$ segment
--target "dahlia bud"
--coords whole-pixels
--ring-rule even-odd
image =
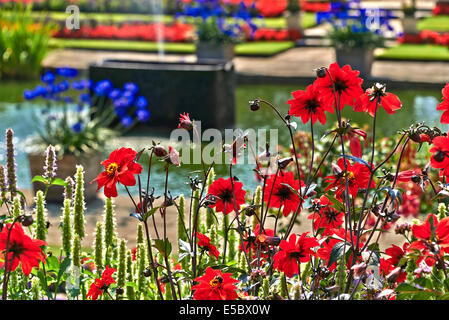
[[[278,160],[278,165],[280,169],[285,169],[289,163],[293,161],[293,158],[291,157],[287,158],[285,158]]]
[[[169,151],[168,155],[166,159],[168,163],[172,164],[179,167],[180,165],[179,152],[170,146],[169,147]]]
[[[187,130],[191,130],[193,127],[193,123],[189,117],[189,114],[187,113],[183,113],[185,114],[180,114],[179,122],[178,127],[178,128],[182,128]]]
[[[156,145],[158,146],[155,146],[153,150],[154,150],[154,154],[158,157],[163,157],[167,156],[167,152],[165,148],[161,145]]]
[[[410,133],[409,136],[410,139],[415,142],[420,143],[422,142],[420,135],[418,132],[414,131],[415,132]]]
[[[250,105],[250,109],[253,111],[258,111],[260,108],[260,100],[256,99],[258,100],[255,100],[249,101]]]
[[[250,280],[258,279],[261,278],[265,278],[266,276],[266,272],[264,270],[260,269],[253,269],[250,275]]]
[[[421,181],[421,177],[419,175],[415,175],[411,177],[411,181],[417,184],[419,184]]]
[[[250,217],[256,214],[256,209],[254,205],[250,205],[252,206],[248,206],[245,210],[245,212],[246,216]]]
[[[411,224],[409,223],[403,223],[401,224],[397,224],[395,228],[395,233],[397,234],[401,234],[403,235],[410,231],[411,231]]]
[[[429,135],[425,134],[420,134],[420,138],[421,142],[431,142],[431,139]]]
[[[325,67],[321,67],[314,70],[315,71],[318,78],[325,78],[326,76],[326,69]]]
[[[328,268],[323,266],[324,267],[319,267],[317,271],[317,273],[320,277],[325,278],[327,278],[330,274],[330,272]]]
[[[28,226],[32,225],[32,224],[34,220],[32,216],[30,215],[24,215],[23,217],[22,215],[21,222],[24,227],[28,227]]]
[[[147,267],[143,272],[143,274],[145,277],[149,277],[153,274],[152,273],[151,269]]]
[[[291,119],[291,115],[290,114],[286,114],[288,115],[285,115],[284,119],[287,121],[289,121]]]
[[[281,240],[279,237],[275,237],[269,236],[263,234],[259,234],[256,238],[256,243],[261,245],[262,246],[268,246],[272,245],[276,246],[280,244]]]
[[[208,195],[204,202],[204,206],[206,207],[215,205],[217,201],[217,198],[213,195]]]
[[[120,287],[117,287],[116,290],[116,294],[118,295],[122,295],[124,293],[124,289]]]

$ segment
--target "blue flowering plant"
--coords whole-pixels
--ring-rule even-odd
[[[252,20],[253,15],[251,8],[247,6],[242,2],[238,5],[234,7],[225,5],[222,0],[198,0],[182,6],[181,11],[177,13],[176,17],[193,17],[195,22],[198,41],[203,42],[220,44],[233,43],[237,43],[243,40],[246,30],[253,34],[257,28],[256,24]]]
[[[32,146],[44,149],[49,145],[55,146],[55,153],[59,156],[70,154],[78,156],[84,154],[103,149],[107,141],[130,129],[139,122],[147,122],[151,116],[147,99],[139,93],[139,87],[134,83],[127,83],[121,88],[117,88],[108,80],[99,81],[95,83],[91,80],[79,78],[77,70],[69,68],[60,68],[53,71],[46,71],[41,77],[41,83],[31,90],[24,90],[24,98],[29,101],[41,100],[45,106],[35,114],[37,135],[31,138]]]
[[[378,47],[383,46],[384,42],[384,36],[386,32],[394,30],[389,21],[394,17],[391,11],[379,8],[373,9],[363,8],[360,0],[352,0],[348,1],[343,1],[333,2],[329,11],[317,13],[317,23],[320,24],[324,22],[330,22],[333,28],[328,32],[328,37],[335,48],[349,50],[356,48],[365,48],[372,49]]]

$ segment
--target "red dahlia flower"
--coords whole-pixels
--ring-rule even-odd
[[[305,263],[309,261],[312,256],[316,256],[316,254],[311,248],[320,246],[317,239],[313,237],[307,237],[308,232],[301,235],[297,240],[296,234],[290,235],[288,241],[282,240],[280,244],[280,251],[275,254],[273,258],[273,267],[278,270],[284,272],[287,277],[292,277],[299,272],[299,268],[298,263]]]
[[[208,195],[214,195],[217,199],[216,203],[210,206],[215,208],[217,212],[221,212],[227,214],[233,211],[240,210],[240,206],[245,203],[245,197],[246,191],[242,190],[243,184],[237,181],[233,181],[235,194],[235,202],[238,208],[235,208],[234,203],[234,199],[231,178],[226,179],[220,178],[211,184],[208,191]]]
[[[433,139],[433,147],[429,151],[433,154],[431,158],[430,165],[434,168],[441,169],[444,176],[449,177],[449,137],[442,136],[438,136]]]
[[[426,222],[420,225],[412,225],[412,233],[418,240],[410,244],[407,251],[412,252],[416,250],[421,251],[422,257],[426,259],[426,263],[431,267],[435,262],[435,260],[441,259],[444,253],[449,253],[449,217],[443,218],[440,222],[434,214],[429,214],[427,217]]]
[[[374,117],[375,114],[380,106],[382,106],[388,114],[393,114],[402,107],[402,103],[396,95],[386,92],[386,86],[381,84],[377,83],[371,88],[367,89],[365,93],[358,97],[354,106],[354,111],[359,112],[364,112],[369,114]]]
[[[237,289],[234,284],[238,282],[238,280],[233,279],[231,273],[223,273],[217,269],[212,269],[211,267],[207,267],[206,271],[204,276],[195,278],[195,281],[199,283],[195,285],[191,288],[194,290],[194,294],[193,298],[196,300],[234,300],[238,298],[236,290]]]
[[[91,299],[92,300],[97,300],[100,295],[104,295],[102,294],[107,290],[110,285],[115,283],[115,281],[112,277],[112,274],[117,270],[113,268],[109,268],[109,266],[106,266],[106,268],[103,272],[101,278],[97,278],[94,283],[92,283],[86,297]]]
[[[97,181],[98,185],[97,191],[104,187],[104,195],[109,198],[118,196],[117,195],[116,183],[120,183],[126,186],[134,186],[136,183],[135,174],[140,174],[142,170],[142,166],[134,161],[138,153],[130,148],[122,148],[114,150],[110,155],[108,159],[107,159],[100,163],[105,166],[105,171],[98,175],[99,176],[90,183]]]
[[[443,97],[443,101],[437,106],[437,110],[444,111],[441,117],[441,118],[440,122],[444,124],[449,124],[449,83],[447,83],[445,87],[442,91]]]
[[[351,165],[349,161],[346,159],[347,171],[347,176],[349,191],[350,195],[354,198],[356,197],[359,189],[367,189],[370,175],[370,171],[365,165],[358,163]],[[345,175],[343,158],[340,158],[337,163],[339,167],[335,167],[337,174],[325,177],[325,182],[330,183],[326,188],[326,191],[333,188],[337,188],[336,194],[336,198],[341,201],[341,196],[345,189],[346,180]],[[376,182],[372,181],[370,187],[371,188],[375,188],[375,183]]]
[[[298,90],[292,93],[294,98],[286,102],[290,105],[289,115],[294,116],[301,117],[303,123],[306,124],[312,117],[312,125],[318,120],[324,125],[326,122],[326,118],[325,111],[332,113],[335,112],[331,105],[328,101],[323,100],[319,92],[314,84],[307,86],[306,91]]]
[[[293,189],[300,193],[299,181],[295,180],[293,172],[280,172],[276,175],[270,175],[266,182],[264,194],[264,201],[268,202],[269,199],[270,201],[268,205],[275,208],[281,208],[283,205],[283,210],[282,212],[284,216],[288,216],[291,211],[296,211],[300,203],[300,199],[296,193],[291,189]],[[301,185],[304,186],[303,182],[301,180]]]
[[[211,245],[211,240],[205,235],[201,233],[197,232],[196,235],[198,239],[198,246],[206,251],[207,251],[210,256],[215,256],[215,257],[217,260],[220,254],[216,247],[212,244]]]
[[[335,100],[333,92],[334,85],[336,93],[340,100],[341,101],[336,100],[342,110],[346,104],[352,106],[355,100],[363,94],[362,86],[363,80],[359,78],[360,72],[356,70],[352,70],[351,66],[346,65],[342,68],[336,63],[332,63],[328,69],[332,79],[330,78],[328,72],[324,78],[319,78],[313,83],[316,85],[316,89],[322,94],[322,98],[326,103],[335,107]]]
[[[343,222],[344,213],[337,211],[325,196],[320,197],[320,211],[316,212],[309,215],[308,219],[313,219],[313,226],[315,231],[320,230],[318,229],[323,229],[323,235],[329,235],[333,234],[335,229],[339,229]]]
[[[401,259],[405,256],[407,249],[409,245],[408,243],[404,243],[402,248],[393,244],[392,247],[385,249],[385,253],[391,257],[387,259],[392,265],[397,266],[398,266]]]
[[[45,241],[33,239],[26,235],[21,225],[16,222],[11,229],[11,224],[7,224],[0,233],[0,266],[1,268],[5,267],[5,263],[8,271],[15,271],[20,263],[21,263],[21,268],[26,277],[30,274],[33,267],[39,267],[39,262],[41,261],[45,263],[46,256],[42,251],[41,246],[48,245]],[[8,239],[8,233],[9,237],[9,242]]]

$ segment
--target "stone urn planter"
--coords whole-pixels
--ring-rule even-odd
[[[336,57],[337,62],[341,67],[345,65],[351,65],[352,69],[360,71],[361,76],[364,77],[370,76],[371,74],[372,65],[374,60],[374,49],[370,48],[358,48],[350,50],[340,49],[335,49]]]
[[[217,62],[231,61],[234,57],[235,53],[235,45],[230,43],[222,44],[206,42],[198,42],[196,46],[196,54],[198,63]]]
[[[97,154],[93,154],[88,157],[79,158],[73,155],[67,155],[57,160],[57,177],[64,180],[70,175],[75,181],[74,176],[76,172],[76,165],[83,165],[85,173],[84,176],[85,201],[88,202],[95,199],[97,195],[96,191],[97,185],[96,183],[90,184],[90,182],[98,176],[98,174],[102,172],[102,167],[100,163],[103,159]],[[43,169],[45,162],[45,153],[33,154],[32,152],[28,157],[29,164],[32,177],[43,174]],[[46,198],[47,202],[59,203],[63,203],[63,196],[64,188],[61,186],[51,186],[48,191]],[[43,183],[39,182],[33,182],[33,189],[35,193],[39,190],[45,191],[45,187]]]
[[[417,33],[417,20],[414,16],[406,15],[401,19],[404,34],[413,34]]]

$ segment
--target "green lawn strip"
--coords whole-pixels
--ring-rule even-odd
[[[158,45],[156,42],[138,41],[110,40],[88,39],[51,39],[50,44],[51,47],[57,47],[81,49],[110,50],[137,51],[147,51],[154,52],[158,51]],[[195,50],[195,45],[191,43],[164,43],[163,46],[164,51],[168,52],[185,53],[193,53]]]
[[[445,31],[449,31],[449,16],[432,16],[420,20],[418,24],[418,29],[420,30],[424,30]]]
[[[388,48],[385,52],[375,58],[385,60],[423,60],[430,61],[434,60],[441,61],[449,61],[449,48],[443,46],[426,44],[422,45],[416,44],[402,44],[394,47]]]
[[[131,14],[111,13],[113,14],[105,13],[80,13],[80,20],[89,19],[95,20],[101,23],[117,23],[127,21],[137,21],[148,22],[157,21],[161,18],[164,23],[170,23],[174,21],[174,17],[171,15],[164,15],[161,17],[150,14]],[[275,18],[254,18],[253,20],[257,25],[269,28],[275,28],[277,29],[286,28],[286,22],[284,17],[277,17]],[[55,20],[65,20],[69,15],[63,12],[35,12],[37,11],[31,13],[37,18],[42,17],[40,18],[48,17]],[[302,17],[302,24],[303,28],[310,28],[316,26],[316,13],[304,13]],[[190,17],[181,17],[179,21],[185,21],[193,24],[194,18]]]
[[[236,55],[245,56],[245,55],[250,56],[270,56],[287,50],[294,47],[294,42],[290,41],[276,42],[263,41],[259,42],[250,42],[237,45],[235,51]]]
[[[54,48],[60,47],[80,49],[111,50],[136,51],[141,51],[154,52],[158,51],[158,44],[154,42],[134,41],[111,40],[59,39],[51,39],[50,46]],[[274,42],[263,41],[259,42],[250,42],[236,45],[236,54],[239,55],[262,56],[269,56],[286,50],[293,47],[294,43],[290,41],[280,42]],[[170,53],[195,53],[195,45],[192,43],[163,43],[163,51]]]

